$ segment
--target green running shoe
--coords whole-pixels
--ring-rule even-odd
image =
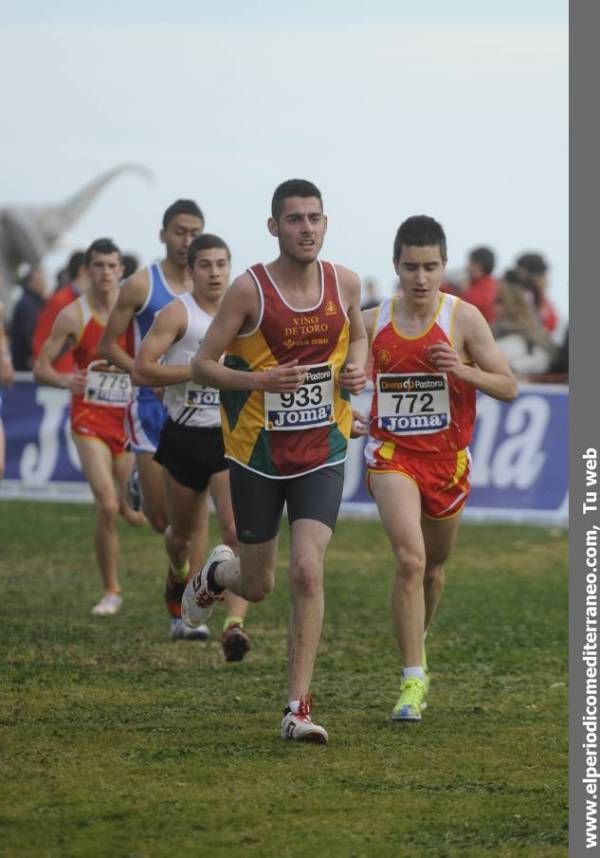
[[[391,715],[392,721],[398,721],[417,722],[421,720],[421,713],[427,706],[425,699],[427,692],[427,682],[418,678],[411,678],[402,680],[400,688],[400,695]]]

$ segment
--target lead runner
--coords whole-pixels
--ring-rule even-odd
[[[364,389],[367,339],[360,312],[360,281],[355,272],[317,259],[328,226],[319,189],[309,181],[293,179],[275,189],[268,229],[279,243],[279,257],[268,265],[256,264],[232,283],[192,364],[192,381],[221,389],[222,428],[230,470],[231,492],[241,556],[236,559],[228,546],[215,547],[202,570],[188,583],[182,602],[182,616],[191,626],[203,624],[225,589],[253,602],[261,601],[273,588],[278,536],[284,503],[290,524],[289,580],[292,600],[288,639],[288,698],[281,725],[281,738],[326,743],[328,731],[311,720],[310,686],[322,625],[324,607],[323,584],[324,556],[336,523],[342,492],[347,443],[352,423],[350,396]],[[224,366],[218,362],[226,351]]]

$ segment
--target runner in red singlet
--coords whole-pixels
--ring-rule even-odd
[[[86,251],[85,262],[90,278],[90,290],[60,312],[34,366],[34,375],[38,382],[70,390],[72,394],[71,411],[71,428],[85,475],[93,492],[96,505],[95,549],[104,587],[104,596],[91,612],[97,615],[109,615],[118,612],[122,602],[117,574],[118,542],[116,519],[120,511],[130,524],[142,524],[145,520],[143,515],[132,510],[126,499],[127,483],[133,464],[133,455],[127,451],[127,440],[123,423],[123,412],[131,396],[131,383],[128,375],[107,363],[99,354],[98,346],[109,313],[117,298],[118,284],[122,274],[121,254],[117,246],[109,239],[97,239]],[[75,372],[64,374],[56,371],[51,364],[66,347],[74,357]],[[124,335],[121,346],[128,348]]]
[[[438,605],[444,585],[444,567],[455,538],[462,508],[469,494],[470,457],[468,451],[475,418],[475,390],[480,390],[495,398],[509,401],[516,396],[517,386],[506,359],[494,341],[490,328],[477,308],[440,290],[447,259],[445,234],[439,223],[425,215],[410,218],[399,227],[394,244],[394,265],[400,280],[399,294],[363,314],[371,345],[374,389],[366,451],[369,484],[392,548],[396,564],[392,598],[393,623],[404,667],[399,698],[391,716],[394,721],[420,721],[429,684],[424,649],[424,636]]]

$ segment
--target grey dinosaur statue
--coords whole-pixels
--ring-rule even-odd
[[[148,180],[152,178],[152,173],[140,164],[122,164],[101,174],[65,200],[59,203],[38,205],[30,204],[14,204],[0,207],[0,300],[6,301],[10,290],[17,279],[17,269],[24,263],[28,263],[32,266],[39,264],[48,251],[52,249],[66,232],[77,222],[103,189],[115,178],[124,173],[137,173]]]

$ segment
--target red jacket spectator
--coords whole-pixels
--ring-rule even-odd
[[[469,285],[461,294],[462,299],[476,306],[490,325],[493,322],[495,317],[495,303],[497,291],[497,282],[495,278],[488,274],[471,281]]]
[[[468,269],[469,285],[461,292],[461,298],[477,307],[490,325],[495,319],[495,302],[497,291],[497,282],[492,275],[495,263],[494,253],[488,247],[480,247],[470,251]]]
[[[70,282],[56,290],[47,301],[39,314],[33,338],[33,360],[36,360],[44,343],[48,337],[58,314],[66,306],[79,297],[88,286],[87,275],[84,265],[84,252],[77,251],[70,257],[67,268]],[[64,351],[53,363],[53,368],[59,372],[64,373],[74,372],[74,363],[72,350]]]

